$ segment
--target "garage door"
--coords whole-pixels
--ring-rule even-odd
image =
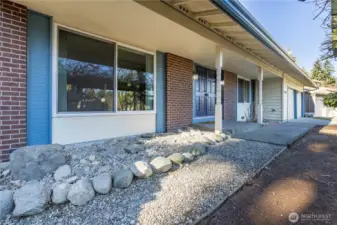
[[[295,111],[294,106],[294,90],[290,88],[289,87],[287,92],[288,98],[287,103],[288,113],[288,120],[294,119],[294,112],[295,114],[294,109]]]
[[[318,97],[317,95],[315,103],[315,116],[318,117],[325,117],[326,115],[326,107],[324,105],[323,101],[323,97]]]

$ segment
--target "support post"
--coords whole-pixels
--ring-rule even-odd
[[[257,66],[258,75],[259,85],[259,95],[258,112],[258,122],[259,124],[263,124],[263,93],[263,69],[264,68]]]
[[[223,54],[221,48],[222,47],[217,46],[216,49],[216,96],[215,115],[215,132],[218,133],[222,133],[222,107],[221,98],[221,77],[223,58]]]

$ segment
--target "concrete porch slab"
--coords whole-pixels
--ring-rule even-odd
[[[234,136],[244,133],[253,131],[261,128],[262,127],[260,124],[249,122],[239,122],[235,121],[225,120],[223,122],[223,131],[225,132],[229,132]],[[193,126],[202,130],[210,131],[214,131],[215,127],[214,122],[206,122],[204,123],[199,123],[193,124]]]
[[[271,124],[261,128],[248,132],[240,133],[235,136],[237,138],[254,141],[262,142],[272,144],[287,146],[292,144],[299,138],[305,134],[311,129],[316,126],[316,124],[310,123],[279,123],[275,124]]]

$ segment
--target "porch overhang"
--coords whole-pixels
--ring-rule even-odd
[[[236,0],[227,1],[219,0],[204,0],[200,1],[188,0],[165,0],[157,1],[135,0],[135,1],[152,10],[214,41],[225,48],[236,52],[257,65],[262,67],[268,70],[274,74],[283,77],[285,74],[298,80],[305,86],[316,87],[310,79],[299,67],[294,61],[271,37],[248,11]],[[202,26],[212,33],[206,31],[196,27],[196,25]],[[189,17],[190,21],[185,21],[181,16]],[[171,7],[171,10],[160,3],[164,2],[167,6]],[[180,16],[176,15],[174,11],[177,11],[183,15]]]

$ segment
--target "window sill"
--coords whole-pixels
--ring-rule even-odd
[[[125,116],[130,115],[128,116],[137,115],[153,115],[157,113],[154,111],[127,111],[125,112],[90,112],[66,113],[55,113],[57,114],[53,115],[53,118],[74,117],[91,117],[108,116]]]

